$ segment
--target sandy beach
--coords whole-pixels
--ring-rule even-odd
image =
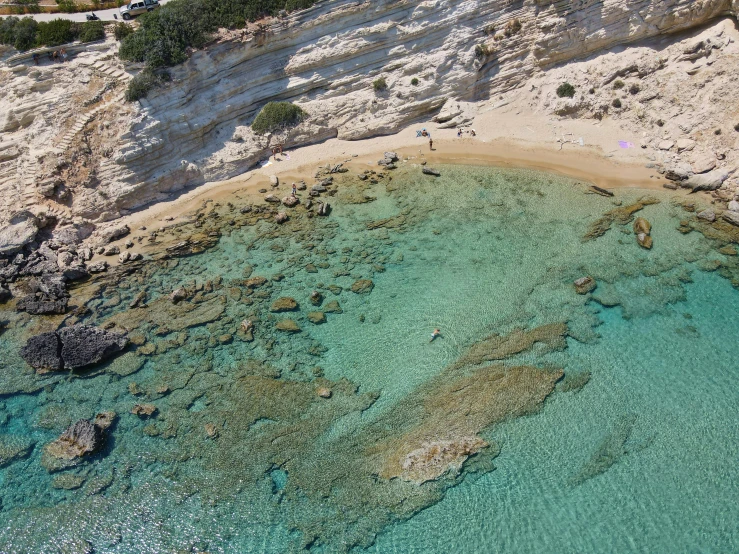
[[[206,183],[165,202],[161,202],[117,220],[115,224],[126,223],[131,227],[133,236],[144,234],[154,228],[166,228],[169,218],[177,218],[201,206],[205,200],[220,201],[232,195],[257,195],[259,189],[269,188],[269,176],[276,175],[280,180],[280,189],[287,190],[292,182],[304,179],[309,183],[319,165],[342,163],[353,172],[377,167],[377,162],[385,151],[395,151],[405,163],[441,164],[446,163],[528,168],[551,172],[575,178],[606,188],[630,187],[649,189],[661,188],[665,180],[655,171],[646,167],[650,161],[638,147],[624,149],[619,147],[618,140],[638,144],[638,138],[622,130],[616,121],[608,120],[600,122],[550,118],[534,114],[521,114],[515,106],[507,105],[500,108],[485,108],[465,129],[475,129],[476,136],[472,137],[468,130],[459,138],[456,129],[438,129],[438,124],[431,121],[416,123],[395,134],[356,141],[332,139],[320,143],[286,151],[275,160],[227,180]],[[431,151],[427,138],[417,137],[417,131],[426,128],[434,140]],[[143,225],[148,231],[139,231]]]

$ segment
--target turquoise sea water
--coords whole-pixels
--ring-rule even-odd
[[[0,311],[9,328],[0,338],[0,445],[31,444],[29,452],[1,468],[0,552],[338,552],[730,552],[739,549],[739,448],[736,346],[739,335],[736,256],[718,252],[732,237],[717,240],[684,206],[687,197],[668,191],[619,190],[613,199],[587,193],[586,184],[533,171],[448,166],[436,180],[409,166],[374,184],[346,175],[338,179],[331,217],[308,219],[300,207],[283,227],[266,220],[229,225],[234,211],[201,220],[222,233],[218,245],[200,255],[151,263],[116,282],[78,291],[92,311],[80,319],[99,326],[111,320],[142,338],[125,356],[87,375],[34,377],[16,353],[25,339],[45,323]],[[566,348],[547,348],[540,342],[491,363],[564,370],[565,378],[531,414],[495,422],[479,432],[492,446],[467,461],[461,471],[421,485],[383,477],[382,453],[450,406],[431,401],[462,356],[485,337],[559,323],[567,324]],[[108,409],[120,415],[103,452],[69,470],[50,473],[41,465],[43,447],[73,422]],[[594,240],[583,240],[596,219],[648,195],[660,201],[635,213],[652,223],[653,250],[638,247],[629,217]],[[193,325],[165,299],[171,289],[190,284],[201,290],[185,304],[211,314]],[[337,299],[344,313],[326,313],[327,323],[314,326],[306,316]],[[298,301],[297,312],[271,313],[269,304],[286,295]],[[571,282],[587,274],[599,283],[590,295],[577,295]],[[153,403],[159,411],[146,420],[129,413],[135,403]],[[127,306],[142,288],[148,292],[149,309],[130,310]],[[294,335],[276,331],[275,322],[290,317],[302,330]],[[255,322],[254,341],[248,343],[237,329],[244,318]],[[356,294],[349,289],[359,279],[372,279],[371,293]],[[323,306],[312,306],[308,297],[314,289],[324,294]],[[268,283],[252,288],[244,279],[265,276]],[[330,400],[316,396],[318,385],[333,389]],[[216,439],[205,433],[206,423],[219,429]],[[435,327],[443,336],[428,342]]]

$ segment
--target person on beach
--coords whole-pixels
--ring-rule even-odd
[[[296,184],[294,183],[292,183],[292,196],[295,197],[296,197],[297,189]]]
[[[463,133],[462,129],[460,128],[459,127],[457,134],[458,137],[461,138]]]
[[[67,53],[65,48],[60,49],[60,53],[61,61],[64,62],[67,60]]]
[[[39,65],[39,55],[38,53],[34,53],[32,57],[33,61],[34,61],[35,65]]]
[[[272,155],[275,160],[276,160],[277,154],[277,147],[273,147],[272,150]]]
[[[429,342],[433,342],[435,339],[441,335],[441,333],[439,329],[435,329],[431,335],[431,338]]]
[[[476,135],[476,133],[474,129],[470,129],[470,133],[472,137],[475,137]]]
[[[422,130],[421,136],[422,135],[424,137],[430,136],[428,132],[427,132],[425,128],[423,129]]]
[[[433,150],[433,141],[429,135],[429,144],[430,150]]]

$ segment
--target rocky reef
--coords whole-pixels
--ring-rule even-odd
[[[10,59],[1,87],[6,100],[0,110],[0,127],[6,136],[1,144],[0,183],[9,196],[21,197],[28,206],[66,218],[75,216],[104,221],[197,184],[233,176],[256,164],[277,141],[290,148],[336,137],[352,140],[396,131],[412,121],[434,117],[441,126],[465,125],[477,111],[478,103],[531,83],[532,101],[557,114],[588,117],[606,114],[611,98],[579,93],[573,100],[553,98],[550,84],[536,81],[554,67],[615,46],[697,27],[719,17],[737,13],[734,0],[607,0],[603,2],[509,2],[486,0],[461,4],[412,1],[351,2],[346,0],[325,0],[310,8],[237,31],[223,31],[206,49],[192,52],[187,62],[172,69],[172,83],[137,104],[120,106],[121,91],[133,71],[110,59],[117,47],[111,42],[74,52],[69,70],[36,66],[22,56]],[[279,136],[256,136],[248,126],[260,108],[271,99],[295,102],[310,115],[303,124]],[[665,65],[638,62],[609,66],[597,89],[629,74],[649,75]],[[725,46],[721,38],[702,42],[684,55],[688,61],[698,61]],[[388,89],[375,92],[372,82],[382,76]],[[80,116],[59,113],[58,106],[74,106]],[[8,204],[0,213],[2,223],[17,209]],[[697,186],[711,188],[705,178],[697,176]],[[676,147],[689,151],[691,143]],[[704,162],[693,168],[703,172]]]

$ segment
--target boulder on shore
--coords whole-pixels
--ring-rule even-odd
[[[40,226],[37,218],[30,212],[25,210],[15,214],[11,217],[8,225],[0,229],[0,256],[8,257],[18,252],[25,246],[33,241],[36,237]]]

